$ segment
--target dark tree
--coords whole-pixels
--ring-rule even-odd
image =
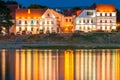
[[[36,4],[30,4],[32,5],[28,6],[28,8],[36,9],[45,8],[49,8],[46,6],[44,6]]]
[[[4,1],[0,1],[0,30],[2,30],[1,27],[5,27],[7,31],[6,32],[9,33],[9,29],[13,25],[13,22],[11,21],[12,20],[12,17],[10,16],[10,12],[11,12],[10,9],[7,8],[7,3],[4,2]],[[1,31],[0,32],[1,32]]]

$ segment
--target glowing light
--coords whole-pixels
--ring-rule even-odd
[[[30,9],[28,9],[28,14],[30,14]]]
[[[6,59],[5,54],[6,56],[5,50],[2,50],[2,80],[5,80],[6,69],[5,71],[6,68],[5,63],[6,60],[4,59]]]

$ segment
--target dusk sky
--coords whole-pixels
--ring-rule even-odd
[[[31,4],[38,4],[47,6],[52,7],[68,7],[81,6],[89,6],[93,4],[94,3],[108,4],[114,4],[116,7],[120,9],[120,0],[15,0],[17,1],[24,6],[27,6]]]

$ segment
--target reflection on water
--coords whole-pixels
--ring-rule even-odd
[[[5,50],[0,50],[0,80],[120,80],[120,50],[118,49],[115,50],[115,49],[110,50],[110,49],[97,50],[87,49],[67,50],[44,50],[40,50],[36,49],[32,50],[30,49],[24,50],[26,49],[18,50],[7,50],[3,49]]]

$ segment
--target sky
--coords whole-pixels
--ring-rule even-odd
[[[26,7],[31,4],[37,4],[44,5],[50,7],[68,7],[81,6],[90,6],[94,3],[101,4],[114,4],[115,6],[116,7],[120,9],[120,0],[15,0],[24,6]]]

